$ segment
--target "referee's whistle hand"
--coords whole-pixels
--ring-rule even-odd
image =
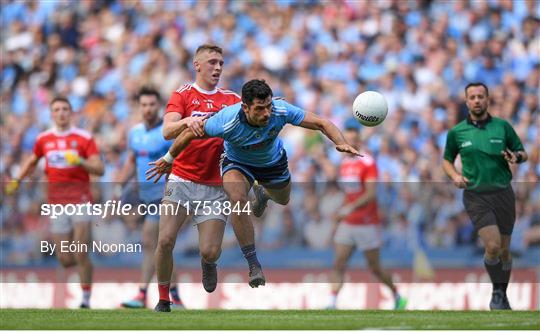
[[[508,149],[501,151],[501,153],[506,161],[513,164],[517,162],[517,157],[515,153]]]

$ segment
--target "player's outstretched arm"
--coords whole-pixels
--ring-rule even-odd
[[[346,141],[343,135],[339,129],[330,121],[326,119],[322,119],[313,113],[309,112],[305,112],[305,116],[303,121],[298,125],[308,129],[317,130],[321,131],[327,137],[336,145],[336,149],[341,152],[350,153],[358,156],[362,156],[359,152]]]
[[[30,157],[24,161],[22,165],[18,175],[6,184],[5,191],[6,195],[12,195],[17,191],[20,182],[34,171],[40,158],[33,153],[32,153]]]
[[[154,183],[158,182],[163,175],[170,173],[172,168],[172,164],[175,158],[184,150],[185,150],[190,143],[193,139],[197,138],[196,134],[189,130],[185,130],[177,137],[169,149],[166,155],[158,160],[148,163],[153,167],[145,172],[146,176],[146,180],[148,181],[154,178]]]
[[[204,136],[204,129],[202,124],[206,117],[199,117],[193,116],[182,118],[179,113],[166,113],[164,117],[163,127],[162,131],[163,137],[167,140],[175,139],[187,128],[191,129],[196,135],[200,137]]]

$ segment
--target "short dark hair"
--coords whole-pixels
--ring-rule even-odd
[[[467,86],[465,88],[465,95],[467,95],[467,90],[471,87],[475,87],[480,86],[484,88],[486,93],[486,96],[489,96],[489,92],[488,88],[484,83],[480,82],[474,82],[467,84]]]
[[[270,87],[264,80],[254,79],[245,83],[242,88],[242,102],[247,105],[252,105],[255,98],[263,100],[274,95]]]
[[[154,88],[150,86],[144,86],[142,87],[141,87],[137,94],[137,101],[140,101],[141,96],[146,95],[152,95],[156,97],[158,101],[161,101],[161,98],[159,92]]]
[[[68,104],[71,111],[72,110],[73,110],[72,106],[70,102],[67,98],[63,96],[57,95],[51,100],[50,104],[49,104],[52,109],[52,105],[57,102],[64,102]]]
[[[199,54],[201,52],[206,51],[210,51],[215,52],[221,54],[223,54],[223,50],[219,46],[211,44],[202,44],[204,45],[200,45],[196,50],[195,55]]]

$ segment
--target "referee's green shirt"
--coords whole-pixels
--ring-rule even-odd
[[[500,118],[488,116],[488,118],[481,123],[476,125],[469,117],[448,131],[444,155],[444,159],[453,163],[457,155],[460,154],[462,162],[462,175],[466,177],[469,181],[468,190],[479,192],[491,191],[508,187],[512,178],[512,174],[509,168],[508,163],[500,152],[507,148],[514,152],[524,150],[522,143],[512,127],[508,122]]]

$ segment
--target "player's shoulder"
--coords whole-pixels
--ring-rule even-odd
[[[42,132],[37,135],[36,140],[37,141],[49,138],[49,137],[53,137],[55,131],[53,127]]]
[[[510,122],[505,119],[499,117],[493,116],[492,115],[491,120],[492,122],[499,125],[503,125],[505,126],[509,125],[511,126]]]
[[[231,131],[240,125],[241,121],[240,117],[241,113],[241,103],[237,103],[226,107],[217,113],[221,119],[221,123],[223,127],[224,132],[227,133]]]
[[[230,96],[237,98],[239,100],[241,99],[240,95],[239,95],[235,92],[231,90],[221,88],[217,88],[217,92],[221,94],[221,95]]]
[[[291,104],[287,102],[284,98],[280,97],[274,97],[273,100],[273,105],[275,109],[288,109],[291,105]]]
[[[449,132],[454,132],[462,130],[468,128],[468,123],[467,119],[465,119],[455,125],[454,127],[450,128]]]
[[[84,139],[88,140],[92,139],[92,134],[88,131],[81,128],[76,127],[72,127],[70,133],[71,134],[75,136],[80,137]]]
[[[188,94],[193,91],[193,84],[191,83],[186,83],[188,84],[184,84],[178,88],[175,92],[175,94],[183,95]]]
[[[142,122],[135,124],[129,131],[130,134],[132,134],[140,132],[144,130],[145,130],[145,126],[143,122]]]

